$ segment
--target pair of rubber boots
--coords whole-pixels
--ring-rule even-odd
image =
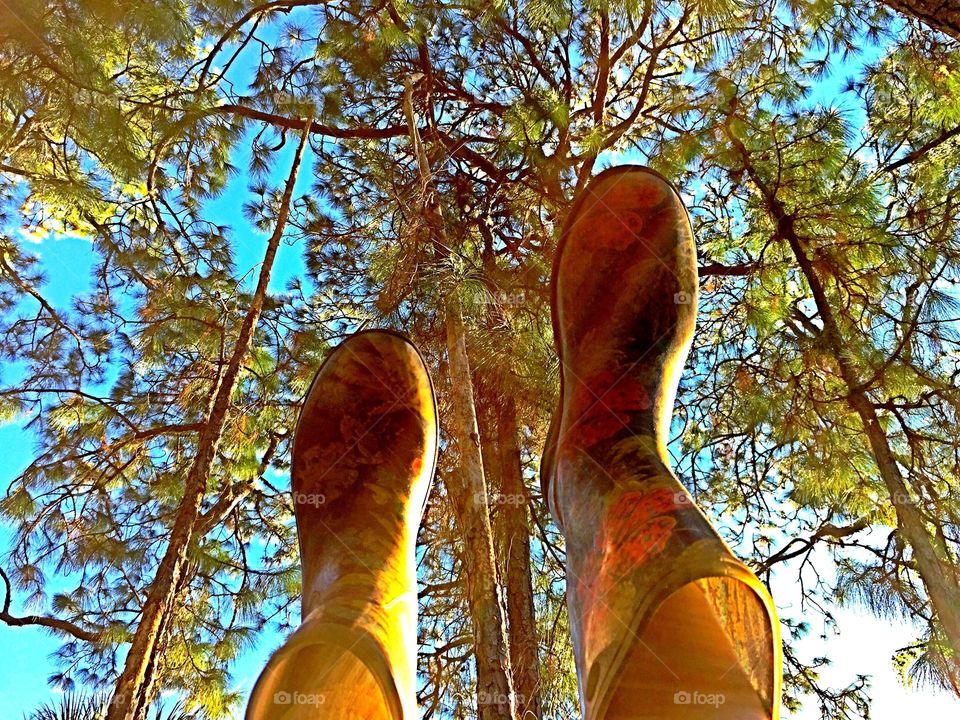
[[[561,393],[540,468],[543,494],[565,539],[568,609],[584,720],[670,719],[753,720],[778,717],[781,668],[778,623],[771,597],[756,576],[734,556],[670,470],[666,446],[676,390],[694,330],[698,284],[695,247],[687,212],[673,187],[650,169],[628,165],[604,171],[590,182],[571,209],[554,262],[552,278],[553,331],[562,369]],[[432,479],[438,444],[436,406],[428,370],[414,346],[398,333],[366,330],[347,339],[324,361],[304,402],[294,440],[292,481],[303,571],[303,623],[269,662],[256,684],[247,711],[247,720],[414,720],[416,716],[416,610],[415,540]]]

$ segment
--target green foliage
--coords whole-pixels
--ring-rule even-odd
[[[625,161],[650,163],[676,181],[693,208],[702,272],[700,325],[681,395],[683,440],[675,445],[682,476],[742,555],[764,573],[803,573],[796,563],[822,548],[835,568],[805,584],[806,598],[822,609],[853,602],[918,624],[917,644],[896,656],[906,681],[942,681],[949,653],[840,366],[860,378],[944,561],[955,569],[960,535],[957,419],[958,145],[960,57],[954,44],[857,2],[504,2],[374,5],[353,0],[301,8],[220,0],[203,3],[12,2],[0,14],[32,30],[0,35],[0,354],[7,363],[0,387],[0,422],[25,422],[38,440],[36,459],[9,486],[0,510],[16,531],[6,568],[14,591],[36,611],[68,622],[56,684],[105,687],[117,676],[117,646],[129,641],[166,542],[206,415],[251,293],[245,247],[274,226],[279,200],[277,174],[305,117],[312,117],[313,183],[297,192],[287,237],[306,269],[270,294],[228,418],[190,554],[190,570],[164,646],[161,682],[213,716],[226,716],[240,702],[228,670],[267,624],[291,625],[299,584],[286,480],[290,433],[298,402],[328,344],[365,323],[410,332],[432,364],[442,411],[448,401],[442,310],[447,293],[458,293],[466,313],[471,361],[486,402],[516,398],[527,489],[536,498],[536,470],[557,383],[546,288],[556,232],[575,192],[599,166]],[[438,485],[420,541],[422,703],[426,711],[457,719],[472,715],[471,629],[464,608],[459,542],[442,481],[456,463],[442,452]],[[534,577],[545,709],[559,717],[576,711],[576,688],[566,630],[562,543],[540,503],[531,503]],[[861,676],[836,689],[822,679],[827,660],[791,652],[809,625],[787,619],[787,710],[815,698],[825,717],[866,716],[870,686]],[[63,308],[45,301],[45,280],[23,241],[68,232],[89,238],[98,261],[87,288]],[[403,99],[407,81],[448,246],[432,242]],[[786,216],[803,241],[844,342],[839,354],[824,340],[824,316],[783,230]],[[829,105],[823,89],[846,59],[865,65]],[[223,194],[237,203],[226,227]]]
[[[99,694],[81,694],[69,692],[63,695],[59,701],[43,704],[25,716],[23,720],[105,720],[110,696]],[[204,715],[188,711],[184,703],[181,701],[171,704],[158,703],[149,711],[146,720],[204,720]]]

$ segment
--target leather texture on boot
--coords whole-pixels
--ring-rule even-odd
[[[293,443],[292,487],[303,571],[302,624],[271,659],[257,683],[246,713],[248,720],[415,720],[416,611],[415,540],[434,472],[437,449],[437,418],[433,389],[425,364],[413,345],[401,335],[386,331],[365,331],[351,336],[331,353],[320,368],[304,402]]]
[[[756,576],[733,555],[671,471],[666,447],[677,384],[694,332],[698,285],[695,247],[687,213],[675,189],[654,171],[634,165],[606,170],[590,182],[572,208],[555,257],[552,282],[554,336],[561,362],[561,396],[544,453],[541,475],[545,496],[566,541],[568,602],[582,706],[585,720],[625,720],[629,718],[777,718],[781,665],[779,628],[771,597]]]

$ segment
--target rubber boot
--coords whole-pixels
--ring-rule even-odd
[[[752,571],[736,559],[670,469],[666,447],[678,381],[694,332],[698,285],[695,247],[687,213],[673,186],[653,171],[633,165],[606,170],[591,181],[571,208],[554,263],[552,279],[553,328],[562,371],[561,397],[543,456],[541,479],[549,507],[566,540],[568,606],[584,720],[671,719],[749,720],[778,717],[781,670],[779,627],[771,596]]]
[[[291,482],[300,547],[303,581],[302,624],[271,658],[254,688],[245,717],[250,720],[416,720],[416,594],[415,541],[434,472],[437,449],[437,419],[434,392],[424,362],[412,344],[402,336],[386,331],[366,331],[353,335],[335,349],[322,364],[305,399],[294,438]]]

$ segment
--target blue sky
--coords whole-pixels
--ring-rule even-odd
[[[960,717],[960,703],[945,693],[915,692],[901,686],[889,660],[894,650],[910,643],[916,637],[911,627],[903,623],[878,620],[860,609],[840,609],[836,611],[840,633],[836,635],[816,625],[798,647],[805,656],[830,655],[835,665],[824,674],[828,680],[838,685],[850,683],[857,673],[873,676],[873,717],[877,720],[901,720],[904,711],[948,717]],[[57,669],[51,656],[61,643],[40,628],[13,628],[0,624],[0,718],[17,718],[40,703],[58,697],[47,685],[46,678]],[[67,307],[72,296],[86,288],[94,257],[89,243],[81,239],[48,237],[35,247],[47,275],[46,296],[57,307]],[[236,182],[211,207],[217,219],[236,228],[237,272],[256,271],[265,241],[264,235],[248,230],[238,211],[245,198],[244,183]],[[33,437],[17,425],[0,426],[0,442],[6,460],[0,473],[0,481],[8,482],[32,459]],[[282,636],[273,630],[266,630],[255,649],[246,653],[233,667],[236,686],[246,694],[272,650],[282,642]],[[774,578],[773,593],[781,614],[796,618],[802,616],[794,569],[788,565]],[[302,246],[282,245],[272,287],[278,291],[290,277],[302,275]],[[813,720],[819,717],[814,701],[797,718]],[[0,528],[0,548],[6,548],[10,528]],[[829,573],[830,560],[821,554],[816,565]],[[305,191],[308,180],[305,175],[298,191]],[[13,611],[20,614],[24,609],[15,605]]]
[[[960,702],[946,694],[911,690],[901,686],[889,660],[894,650],[915,640],[915,630],[903,623],[877,619],[858,609],[836,609],[839,634],[814,626],[798,647],[804,656],[830,655],[835,665],[823,673],[828,681],[842,686],[859,674],[872,675],[873,717],[877,720],[900,720],[905,712],[942,717],[960,717]],[[61,641],[36,627],[16,628],[0,625],[0,720],[16,719],[40,703],[58,697],[45,680],[57,669],[52,657]],[[67,307],[72,297],[87,288],[94,257],[89,243],[79,238],[49,236],[34,246],[48,278],[44,293],[55,307]],[[209,217],[234,227],[236,261],[239,275],[250,269],[254,278],[266,237],[248,228],[239,211],[247,197],[245,177],[241,174],[231,182],[224,194],[208,204]],[[0,445],[4,450],[5,461],[0,472],[0,481],[5,486],[32,459],[33,436],[17,424],[0,426]],[[867,47],[859,57],[852,59],[818,82],[810,102],[837,104],[854,114],[860,112],[856,103],[838,96],[846,78],[878,54],[878,49]],[[245,654],[233,669],[236,686],[247,693],[270,652],[282,642],[282,635],[268,629],[261,637],[257,648]],[[788,565],[774,579],[772,590],[781,613],[795,618],[801,616],[795,570]],[[271,288],[280,290],[291,277],[303,277],[302,247],[282,245]],[[813,700],[797,717],[806,720],[820,717]],[[0,527],[0,554],[6,551],[11,529]],[[233,161],[238,168],[246,168],[248,159],[241,153]],[[816,562],[829,573],[830,559],[821,554]],[[303,174],[297,190],[302,193],[308,187],[309,175]],[[12,611],[19,614],[26,610],[15,602]],[[281,171],[288,164],[282,159],[277,163]]]

